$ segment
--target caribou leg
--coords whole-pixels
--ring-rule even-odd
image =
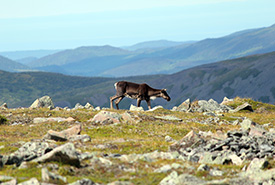
[[[149,111],[151,108],[151,103],[150,99],[148,100],[146,100],[148,107]]]
[[[111,97],[110,98],[110,109],[113,109],[113,101],[117,99],[118,98],[120,97],[116,95],[115,95]]]
[[[140,107],[141,101],[141,99],[139,97],[137,100],[137,107]]]
[[[119,97],[115,102],[115,104],[118,111],[119,109],[118,105],[120,101],[125,97],[123,96]]]

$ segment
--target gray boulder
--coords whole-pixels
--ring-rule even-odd
[[[247,102],[243,104],[234,109],[232,112],[238,112],[243,110],[247,110],[251,112],[253,112],[254,111],[252,107],[249,103],[247,103]]]
[[[4,182],[1,182],[0,180],[0,184],[3,185],[17,185],[17,180],[16,179],[12,179],[12,180]]]
[[[73,137],[80,134],[82,129],[81,130],[81,125],[76,125],[72,127],[67,129],[60,132],[55,131],[51,130],[47,131],[49,132],[44,136],[44,139],[48,139],[58,141],[66,141],[71,137]]]
[[[82,179],[80,180],[79,180],[69,184],[67,185],[95,185],[95,183],[89,179]]]
[[[40,98],[35,100],[30,107],[31,108],[45,108],[54,109],[54,105],[52,99],[48,96],[44,96]]]
[[[57,147],[51,151],[40,157],[32,161],[42,163],[54,161],[61,162],[65,164],[69,164],[78,167],[80,166],[80,162],[79,155],[76,150],[73,144],[74,143],[67,143],[58,147]]]
[[[144,111],[143,107],[138,107],[131,104],[130,109],[128,110],[133,111]]]
[[[0,107],[0,109],[4,109],[2,110],[8,109],[7,103],[3,103]]]
[[[218,104],[215,100],[211,99],[207,101],[205,100],[199,100],[197,103],[195,102],[191,104],[191,109],[190,107],[189,111],[194,112],[228,112],[233,110],[232,108],[226,105],[220,104]]]
[[[93,109],[94,108],[91,104],[87,102],[85,106],[83,107],[86,109]]]
[[[97,124],[101,124],[105,125],[108,124],[119,123],[122,117],[123,116],[119,114],[114,112],[111,112],[103,110],[101,111],[93,117],[90,121],[93,123]]]
[[[191,105],[191,102],[189,98],[186,100],[174,110],[178,111],[185,112],[186,112],[190,109]]]
[[[192,185],[197,184],[197,185],[201,184],[205,184],[203,183],[207,182],[196,177],[189,174],[185,174],[177,175],[179,174],[175,171],[174,171],[171,173],[160,182],[159,185],[183,185],[181,184],[188,185]]]
[[[23,182],[18,184],[19,185],[40,185],[40,182],[35,178],[31,178],[30,180],[26,181]]]
[[[16,151],[8,156],[5,156],[3,162],[4,160],[4,164],[8,165],[15,164],[18,166],[24,161],[30,161],[45,154],[50,151],[53,150],[53,147],[51,146],[46,142],[27,142]]]
[[[84,106],[79,103],[77,103],[74,108],[75,109],[84,109]]]

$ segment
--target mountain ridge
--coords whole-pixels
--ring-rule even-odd
[[[159,99],[152,101],[152,107],[161,104],[167,108],[171,108],[180,104],[189,97],[191,100],[202,99],[214,99],[221,102],[224,96],[230,98],[238,96],[243,97],[247,97],[262,101],[266,103],[275,103],[275,85],[273,81],[275,77],[274,71],[275,67],[275,52],[269,52],[271,53],[253,55],[214,63],[201,65],[169,75],[151,75],[115,78],[91,77],[68,76],[56,73],[35,72],[13,73],[0,71],[1,77],[0,82],[2,85],[0,89],[1,96],[0,103],[7,103],[10,107],[28,106],[37,98],[47,95],[51,96],[54,102],[58,106],[67,106],[71,107],[78,103],[85,104],[89,102],[95,106],[102,106],[109,107],[109,97],[115,95],[115,91],[113,84],[118,81],[123,80],[139,83],[146,83],[155,88],[166,88],[168,93],[172,99],[170,102]],[[135,100],[126,98],[121,103],[121,108],[128,108],[130,104],[136,104]]]

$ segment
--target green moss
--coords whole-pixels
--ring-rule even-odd
[[[7,118],[1,115],[0,116],[0,126],[2,124],[6,124],[8,122]]]
[[[15,168],[12,166],[7,165],[2,168],[2,170],[0,170],[0,175],[5,175],[9,176],[14,177],[17,179],[17,183],[19,183],[27,180],[34,177],[41,181],[41,168],[37,168],[37,163],[29,163],[27,164],[28,168],[24,169],[19,169]]]

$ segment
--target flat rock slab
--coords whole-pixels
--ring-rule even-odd
[[[106,111],[102,110],[104,111],[101,111],[93,117],[90,121],[96,124],[108,124],[119,123],[121,118],[122,118],[122,115],[118,114],[118,113]]]
[[[252,107],[252,106],[248,103],[247,102],[243,104],[234,109],[232,112],[236,112],[244,110],[249,110],[247,111],[253,112],[254,111]]]
[[[155,116],[155,118],[169,121],[181,121],[183,120],[174,116]]]
[[[77,153],[73,143],[66,143],[66,144],[56,147],[56,148],[42,156],[32,161],[42,163],[54,161],[59,162],[63,162],[61,163],[73,165],[79,167],[80,165],[80,161],[78,157],[78,153]]]
[[[71,122],[75,121],[75,119],[71,117],[67,118],[57,117],[51,117],[47,118],[43,117],[36,117],[38,118],[34,118],[33,121],[34,124],[49,122]]]
[[[49,139],[57,141],[65,141],[72,137],[73,137],[80,134],[81,132],[81,125],[76,125],[72,127],[67,129],[60,132],[55,131],[53,130],[49,130],[47,134],[44,137],[44,139]]]

